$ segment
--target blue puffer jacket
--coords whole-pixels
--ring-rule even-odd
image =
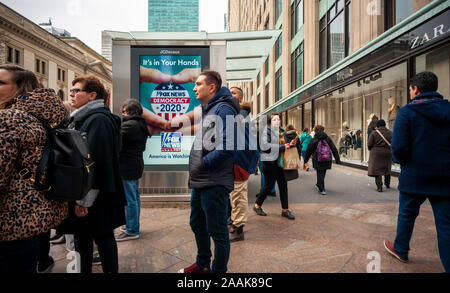
[[[400,163],[402,168],[399,180],[399,190],[404,193],[425,195],[430,196],[441,196],[450,197],[450,102],[444,99],[439,93],[433,92],[426,92],[413,99],[410,103],[399,110],[396,118],[391,145],[393,158],[393,162]]]

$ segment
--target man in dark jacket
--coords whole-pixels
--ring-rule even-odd
[[[313,166],[316,171],[317,175],[317,181],[316,188],[321,195],[326,195],[325,186],[325,182],[324,182],[327,170],[332,168],[332,156],[334,156],[336,163],[339,164],[341,163],[338,151],[334,143],[333,142],[324,131],[326,129],[320,125],[315,125],[314,130],[315,134],[313,139],[309,143],[305,157],[305,162],[308,162],[310,157],[313,157]],[[329,148],[330,153],[329,156],[329,160],[324,161],[320,161],[318,157],[318,150],[319,142],[326,142]]]
[[[234,188],[233,161],[234,137],[227,132],[226,116],[233,118],[239,111],[239,104],[237,99],[233,98],[229,90],[223,86],[220,74],[214,71],[203,71],[195,82],[194,91],[198,100],[202,103],[202,120],[196,134],[195,140],[189,157],[189,186],[192,190],[191,201],[191,207],[190,226],[195,235],[198,251],[196,263],[185,269],[181,269],[179,273],[194,273],[209,272],[211,256],[210,237],[214,239],[214,260],[211,267],[211,272],[218,273],[226,273],[230,250],[230,243],[227,225],[227,214],[229,202],[229,194]],[[231,125],[232,131],[234,124],[234,118]]]
[[[399,208],[397,228],[397,235],[393,243],[385,239],[384,245],[388,252],[401,261],[408,262],[409,243],[412,235],[415,220],[419,213],[421,204],[428,198],[433,210],[438,239],[439,254],[446,272],[450,272],[450,102],[437,93],[438,85],[438,80],[436,75],[430,72],[422,72],[411,79],[409,91],[412,99],[410,103],[399,110],[395,122],[391,146],[393,158],[393,162],[400,164],[402,168],[399,180]]]
[[[126,222],[126,226],[116,238],[117,242],[136,239],[139,239],[140,227],[139,219],[140,217],[140,204],[139,181],[143,173],[144,166],[143,153],[146,147],[147,139],[150,135],[145,121],[142,117],[143,109],[140,103],[135,99],[127,99],[122,108],[122,112],[123,116],[121,129],[122,141],[120,156],[120,170],[123,182],[124,189],[127,200],[127,205],[125,209]]]
[[[92,273],[93,239],[97,245],[104,273],[118,273],[118,255],[116,242],[114,236],[114,229],[125,223],[124,207],[126,203],[119,167],[120,123],[120,118],[110,112],[109,108],[105,107],[105,88],[96,76],[84,76],[76,79],[72,83],[73,87],[70,91],[70,103],[76,109],[72,114],[75,129],[87,133],[89,149],[95,164],[93,165],[94,181],[93,187],[88,193],[85,198],[79,201],[69,209],[69,216],[71,220],[64,233],[75,234],[75,246],[81,257],[81,273]]]

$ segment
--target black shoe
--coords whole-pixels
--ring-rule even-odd
[[[389,184],[385,184],[386,188],[389,189],[390,189],[390,185]]]
[[[286,211],[282,211],[281,217],[282,216],[288,218],[290,220],[295,220],[295,216],[288,210],[289,211],[284,212]]]
[[[101,265],[101,261],[100,257],[98,253],[97,253],[93,255],[93,259],[92,264],[95,265]]]
[[[382,187],[377,187],[377,191],[380,192],[384,191],[383,190]]]
[[[38,273],[46,273],[51,270],[51,269],[54,265],[54,259],[50,256],[48,256],[47,260],[44,262],[39,262],[38,265]]]
[[[272,192],[268,194],[268,196],[275,197],[276,197],[276,192]]]
[[[257,208],[254,206],[253,205],[253,210],[255,211],[257,215],[262,216],[267,216],[267,214],[263,211],[261,207]]]

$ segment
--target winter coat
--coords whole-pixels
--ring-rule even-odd
[[[371,134],[368,141],[368,148],[370,152],[368,167],[368,175],[370,176],[391,175],[392,155],[390,147],[375,129]],[[378,127],[378,129],[381,133],[388,141],[390,143],[392,139],[392,132],[385,127]]]
[[[80,119],[75,122],[75,129],[87,133],[88,143],[91,154],[95,164],[93,165],[94,179],[93,189],[100,191],[92,206],[88,208],[88,212],[87,216],[80,218],[75,215],[74,210],[75,203],[71,203],[69,209],[69,217],[60,228],[61,232],[66,234],[89,233],[93,235],[99,235],[111,232],[114,229],[125,224],[125,217],[124,208],[127,203],[120,174],[119,165],[120,127],[121,122],[119,117],[112,114],[108,108],[102,107],[103,108],[93,109]]]
[[[302,145],[302,150],[300,151],[306,151],[309,144],[313,137],[305,132],[301,134],[300,139],[299,139]]]
[[[319,162],[317,159],[317,155],[316,150],[318,146],[319,141],[325,140],[329,146],[337,164],[341,163],[338,151],[335,145],[325,132],[320,131],[315,133],[314,137],[309,144],[306,152],[305,159],[306,164],[312,155],[313,161],[313,165],[314,169],[319,170],[326,170],[332,168],[332,161],[324,162]]]
[[[143,153],[146,147],[147,139],[150,135],[144,119],[139,116],[127,116],[123,118],[121,127],[122,141],[120,156],[120,172],[123,180],[137,180],[142,177],[144,166]]]
[[[202,105],[202,126],[197,132],[194,143],[191,150],[189,160],[189,188],[194,189],[211,188],[209,187],[221,186],[225,188],[230,192],[234,189],[233,159],[234,143],[234,137],[227,137],[227,133],[226,116],[235,116],[239,113],[240,109],[238,100],[232,96],[228,88],[222,87],[216,95],[209,101],[207,105]],[[215,121],[211,120],[207,120],[210,115],[217,115],[222,122],[222,138],[215,137]],[[204,141],[214,142],[219,138],[223,142],[222,149],[218,149],[214,146],[210,149],[205,148]],[[231,150],[226,147],[230,140],[233,142]],[[208,125],[205,125],[205,121],[209,121]]]
[[[47,200],[42,192],[37,191],[28,176],[20,177],[19,170],[26,168],[31,173],[33,178],[42,156],[47,137],[47,133],[39,119],[50,125],[61,123],[67,114],[60,98],[50,89],[38,89],[27,95],[15,98],[8,109],[0,110],[0,237],[0,241],[11,241],[29,238],[49,231],[59,225],[68,214],[66,202]]]
[[[393,162],[401,164],[401,173],[399,177],[399,190],[405,193],[432,196],[439,196],[450,197],[450,102],[442,97],[439,93],[433,92],[426,92],[416,97],[408,104],[400,109],[397,114],[393,134],[391,147],[393,158]]]

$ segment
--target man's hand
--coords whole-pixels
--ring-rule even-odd
[[[80,217],[85,217],[88,213],[88,208],[86,207],[84,207],[77,205],[75,207],[75,213],[78,217],[82,218]]]
[[[188,68],[184,69],[176,75],[172,76],[171,79],[174,82],[179,84],[190,83],[194,83],[201,72],[201,69],[199,68]]]
[[[164,74],[160,71],[156,69],[152,69],[143,67],[141,65],[140,70],[140,83],[147,82],[145,83],[150,83],[161,84],[169,82],[171,80],[171,76],[166,74]]]

